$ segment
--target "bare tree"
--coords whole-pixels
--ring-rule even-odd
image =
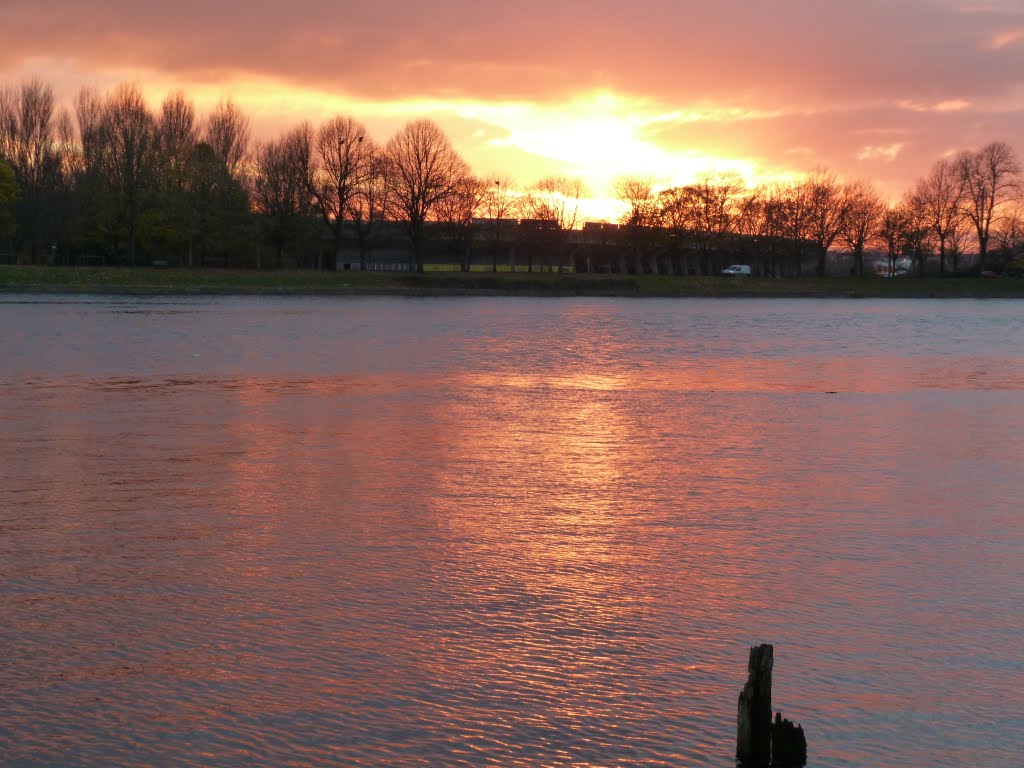
[[[623,216],[623,224],[646,227],[652,226],[657,222],[658,214],[658,208],[656,198],[653,191],[653,180],[648,177],[624,176],[616,180],[613,186],[617,199],[626,205],[627,209]]]
[[[507,176],[498,175],[489,185],[482,202],[482,210],[485,217],[493,219],[496,224],[495,238],[500,240],[502,233],[500,228],[502,223],[518,218],[521,207],[521,195],[517,191],[517,186],[514,180]]]
[[[767,204],[764,188],[759,187],[748,191],[739,196],[735,204],[735,212],[733,220],[734,231],[741,237],[741,241],[748,253],[747,259],[757,274],[771,274],[770,257],[776,244],[768,228]]]
[[[965,187],[962,167],[956,161],[945,158],[935,163],[928,174],[917,182],[908,202],[934,233],[939,247],[940,273],[944,274],[946,270],[947,247],[954,232],[965,219],[962,205]]]
[[[780,276],[787,274],[802,275],[804,257],[810,218],[810,207],[806,184],[781,182],[759,187],[763,220],[762,227],[769,245],[769,273]]]
[[[250,138],[250,120],[231,100],[224,102],[220,102],[207,119],[204,139],[225,162],[231,174],[238,178],[247,155]]]
[[[104,108],[102,95],[93,87],[83,87],[76,96],[75,109],[81,143],[82,157],[82,170],[87,173],[98,172],[103,152]]]
[[[447,225],[448,233],[455,250],[459,255],[461,272],[470,272],[470,262],[473,234],[473,224],[483,207],[484,201],[489,191],[489,185],[485,180],[472,176],[467,176],[457,182],[451,194],[439,201],[436,211],[436,218]]]
[[[489,238],[492,242],[492,271],[498,272],[498,256],[502,241],[507,234],[511,224],[518,219],[522,206],[522,196],[517,190],[517,185],[509,176],[499,175],[485,185],[486,189],[481,204],[482,215],[490,220]]]
[[[901,204],[904,214],[903,252],[910,257],[919,277],[924,277],[925,264],[932,251],[932,244],[935,237],[930,219],[918,205],[911,190],[904,198]]]
[[[848,206],[848,200],[842,185],[830,170],[817,170],[808,176],[802,185],[806,202],[806,222],[805,237],[814,244],[817,257],[817,276],[824,277],[827,271],[827,253],[844,229]]]
[[[746,237],[755,238],[767,236],[765,225],[766,220],[765,213],[765,201],[763,197],[763,189],[756,188],[741,196],[736,203],[736,212],[734,222],[734,226],[736,233]]]
[[[654,239],[654,228],[658,222],[659,214],[657,199],[653,190],[653,180],[649,178],[626,176],[615,180],[614,189],[617,199],[628,207],[621,220],[634,262],[634,271],[638,273],[643,270],[643,263],[651,255]],[[657,260],[652,258],[649,263],[652,272],[657,272]]]
[[[268,242],[275,248],[278,266],[282,265],[285,248],[296,239],[302,221],[310,211],[309,172],[312,137],[312,130],[308,124],[302,124],[275,141],[265,143],[258,147],[255,154],[253,181],[253,203],[256,210],[262,215]]]
[[[720,237],[732,230],[736,202],[744,187],[742,178],[734,172],[725,173],[705,173],[700,175],[691,187],[693,191],[695,224],[697,229]]]
[[[734,206],[735,212],[733,216],[735,231],[751,240],[763,274],[780,277],[787,274],[800,274],[809,224],[809,199],[805,183],[774,182],[762,185],[738,197]]]
[[[193,168],[187,168],[194,148],[198,142],[199,132],[194,104],[180,91],[172,91],[163,101],[156,125],[156,137],[158,147],[156,189],[160,199],[147,218],[149,233],[164,249],[188,243],[188,265],[193,266],[192,229],[190,222],[192,209],[186,176]]]
[[[355,187],[353,195],[348,199],[347,214],[353,225],[359,245],[361,269],[367,269],[370,244],[379,224],[386,221],[390,208],[391,187],[387,160],[377,145],[371,145],[371,153],[366,173]]]
[[[911,225],[911,219],[905,206],[901,204],[891,205],[883,214],[877,234],[878,239],[886,250],[888,268],[887,272],[889,277],[895,276],[897,262],[904,249],[908,229]]]
[[[59,159],[60,168],[57,174],[60,183],[53,205],[52,214],[55,218],[56,248],[55,257],[69,264],[74,250],[72,243],[80,229],[80,222],[77,215],[78,185],[81,153],[74,121],[70,111],[64,106],[57,115],[55,152]]]
[[[737,174],[731,172],[722,174],[708,173],[701,174],[694,183],[681,187],[671,188],[660,193],[658,203],[663,224],[674,234],[676,243],[684,238],[699,248],[700,260],[700,270],[704,275],[716,271],[713,253],[721,251],[729,233],[733,231],[744,186],[742,178]]]
[[[181,160],[184,156],[198,141],[200,131],[197,123],[194,105],[181,90],[171,92],[162,103],[158,131],[161,149],[170,156]]]
[[[4,159],[0,156],[0,236],[8,237],[13,233],[16,223],[14,216],[11,209],[20,196],[20,191],[18,187],[14,171]]]
[[[842,242],[849,248],[853,256],[855,274],[862,277],[864,273],[864,253],[865,247],[878,230],[885,211],[885,206],[878,191],[869,183],[864,181],[854,181],[847,184],[844,189],[846,200],[846,214],[839,237]]]
[[[24,183],[34,183],[43,171],[50,151],[53,135],[54,96],[51,88],[35,78],[24,83],[17,91],[6,88],[0,91],[0,156],[4,156]]]
[[[667,233],[671,248],[674,271],[678,274],[689,274],[690,268],[688,255],[690,250],[688,240],[697,227],[694,212],[694,193],[690,187],[674,187],[660,191],[657,198],[658,218],[659,224]],[[620,270],[624,270],[624,265],[620,265]]]
[[[84,86],[77,93],[74,108],[79,138],[78,151],[74,154],[73,173],[75,191],[72,218],[79,234],[81,246],[102,244],[101,255],[112,241],[116,251],[116,215],[112,192],[105,173],[106,153],[106,127],[104,97],[94,86]]]
[[[573,230],[579,222],[580,203],[587,191],[581,179],[551,176],[543,178],[536,183],[526,198],[525,205],[530,217],[536,219],[555,222],[560,230]]]
[[[227,265],[232,256],[232,247],[241,240],[241,233],[247,232],[247,224],[250,214],[249,198],[241,183],[231,175],[224,160],[206,143],[200,142],[192,146],[185,157],[182,172],[182,200],[184,211],[184,233],[187,240],[189,266],[193,264],[193,256],[198,257],[199,266],[206,266],[213,256]]]
[[[78,148],[74,122],[70,113],[67,108],[62,108],[57,117],[56,128],[56,151],[60,158],[62,169],[61,175],[66,179],[70,180],[77,165]]]
[[[425,223],[433,214],[439,202],[453,193],[459,183],[471,173],[469,167],[452,146],[450,140],[438,125],[431,120],[419,119],[407,124],[389,140],[385,150],[389,163],[393,194],[391,198],[395,216],[405,221],[413,250],[416,270],[422,273],[425,241]]]
[[[55,103],[52,88],[36,78],[24,83],[17,91],[10,89],[0,90],[0,157],[5,158],[13,170],[21,190],[21,197],[17,209],[21,236],[27,248],[30,260],[35,261],[53,238],[53,223],[47,220],[53,211],[52,199],[61,185],[61,174],[64,164],[56,134]]]
[[[371,138],[367,138],[365,126],[351,117],[337,116],[323,123],[316,134],[310,169],[311,191],[313,202],[323,221],[332,233],[332,257],[336,258],[342,246],[344,220],[352,199],[371,171],[373,160],[378,151]],[[324,267],[320,262],[318,268]]]
[[[16,152],[17,136],[19,132],[19,107],[16,94],[11,88],[3,87],[0,91],[0,157],[6,160],[8,168],[14,173],[10,162]]]
[[[126,231],[129,265],[135,266],[138,229],[141,213],[146,201],[147,184],[151,183],[157,145],[155,120],[147,106],[141,91],[135,84],[121,83],[105,102],[102,134],[104,141],[104,168],[107,179],[118,198],[121,223]]]
[[[535,253],[548,253],[547,260],[557,260],[559,273],[563,270],[567,260],[567,241],[557,232],[575,229],[579,222],[581,201],[587,191],[581,179],[551,176],[540,179],[525,197],[523,204],[528,217],[534,221],[529,222],[526,232],[527,240],[527,270],[533,272]]]
[[[1024,267],[1024,199],[1018,198],[1007,205],[992,233],[993,241],[1004,268],[1012,268],[1018,275]]]
[[[708,274],[717,272],[721,265],[712,263],[711,253],[714,248],[721,253],[729,233],[733,231],[736,215],[736,205],[744,187],[742,178],[736,172],[702,173],[690,187],[694,207],[693,214],[703,257],[703,271]]]
[[[1018,190],[1021,165],[1013,148],[1004,142],[991,142],[975,152],[963,152],[957,160],[963,186],[962,212],[974,227],[978,241],[980,266],[984,268],[986,261],[991,227],[995,213],[1003,204],[1014,198]]]

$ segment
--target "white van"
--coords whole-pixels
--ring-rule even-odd
[[[751,267],[748,265],[738,265],[732,265],[722,270],[721,275],[737,276],[751,276]]]

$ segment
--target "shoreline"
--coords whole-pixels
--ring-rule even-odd
[[[512,296],[551,297],[686,298],[965,298],[1024,298],[1024,278],[985,279],[974,277],[831,277],[767,278],[751,277],[561,274],[552,273],[430,272],[425,274],[191,269],[76,267],[35,267],[0,265],[0,294],[166,296],[323,296],[493,297]]]

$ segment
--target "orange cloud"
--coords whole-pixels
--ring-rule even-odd
[[[262,0],[178,0],[173,4],[115,0],[35,0],[4,9],[4,46],[0,48],[0,84],[14,84],[33,74],[53,82],[65,103],[84,82],[106,87],[125,79],[139,81],[154,104],[171,88],[184,88],[204,110],[230,96],[252,115],[257,135],[267,137],[306,118],[315,123],[338,112],[353,114],[381,141],[414,116],[436,118],[480,174],[508,173],[525,182],[553,173],[583,176],[594,189],[607,189],[609,180],[626,172],[678,183],[707,168],[738,170],[752,181],[828,166],[844,176],[865,176],[897,193],[951,146],[970,147],[998,138],[1024,137],[1024,45],[1018,3],[965,7],[928,0],[865,0],[855,3],[650,0],[629,9],[608,0],[525,0],[489,5],[474,0],[441,0],[428,4],[403,0],[339,5],[329,0],[307,0],[301,7]]]
[[[878,159],[891,162],[898,157],[904,146],[900,141],[889,145],[881,146],[868,146],[864,147],[858,152],[856,156],[858,160],[873,160]]]
[[[1003,32],[995,35],[992,39],[991,44],[991,48],[997,50],[1013,45],[1024,40],[1024,27]]]

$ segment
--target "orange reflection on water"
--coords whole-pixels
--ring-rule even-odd
[[[442,664],[452,664],[497,686],[527,687],[540,722],[580,722],[615,709],[615,700],[569,692],[588,690],[588,682],[619,667],[621,659],[615,659],[617,626],[633,625],[647,598],[627,579],[630,561],[636,557],[628,531],[633,515],[619,500],[624,466],[638,457],[625,456],[637,442],[628,414],[618,411],[608,394],[625,385],[619,377],[567,373],[547,379],[511,374],[496,376],[473,375],[458,383],[457,390],[472,393],[468,399],[444,403],[446,432],[434,438],[435,463],[446,470],[433,478],[434,513],[448,540],[462,543],[463,551],[452,554],[457,571],[438,588],[459,590],[458,600],[470,603],[480,624],[468,631],[473,639],[455,638]]]
[[[225,552],[225,580],[286,583],[289,595],[329,624],[352,612],[370,625],[353,633],[368,647],[387,646],[386,671],[375,669],[379,684],[399,689],[420,685],[442,689],[440,709],[463,706],[461,738],[482,738],[498,724],[574,729],[620,717],[632,689],[649,691],[658,669],[637,671],[635,658],[689,659],[702,648],[702,663],[676,672],[661,712],[688,722],[707,716],[725,695],[714,681],[725,679],[736,661],[705,653],[789,631],[782,623],[797,599],[810,600],[823,582],[835,600],[857,600],[876,610],[857,579],[884,580],[886,567],[831,557],[829,536],[850,536],[863,516],[847,525],[833,510],[838,498],[854,515],[886,504],[887,483],[850,482],[850,447],[898,438],[899,403],[862,421],[849,418],[863,398],[826,395],[828,386],[859,388],[845,364],[820,366],[814,381],[792,361],[741,366],[730,363],[632,373],[564,369],[544,374],[456,372],[381,382],[371,410],[352,404],[359,392],[331,380],[276,387],[257,379],[238,383],[234,440],[245,449],[228,463],[228,498],[240,521]],[[283,544],[320,553],[308,561],[331,578],[311,577],[301,556],[269,563],[265,552]],[[874,711],[895,710],[903,701],[889,693],[858,690],[849,699]],[[474,711],[491,690],[515,695],[515,709]],[[357,568],[331,561],[323,542],[342,549],[356,539]],[[654,640],[641,631],[652,624],[679,627],[678,635]],[[327,687],[351,695],[359,681],[338,676]],[[352,595],[379,594],[380,604],[357,606]],[[746,397],[777,387],[793,397]],[[251,607],[273,613],[274,595]],[[756,411],[766,401],[779,410],[768,414]]]

